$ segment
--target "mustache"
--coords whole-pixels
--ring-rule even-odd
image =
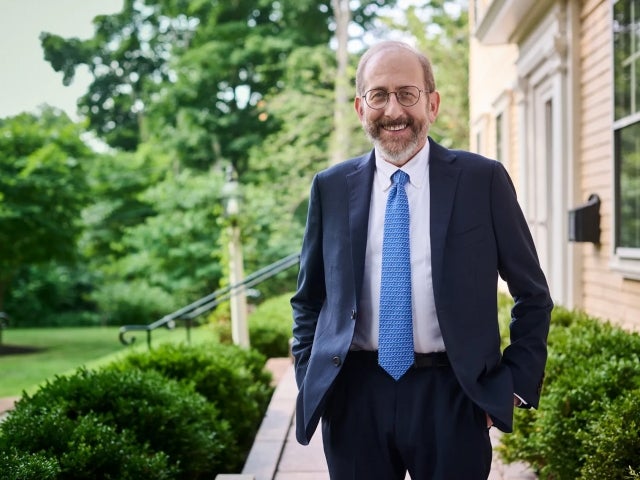
[[[391,120],[389,119],[382,119],[375,122],[376,127],[380,128],[384,128],[395,127],[401,125],[405,125],[410,128],[414,122],[412,118],[408,117],[402,117]]]

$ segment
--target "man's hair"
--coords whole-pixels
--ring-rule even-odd
[[[413,53],[419,61],[422,66],[426,91],[433,92],[436,87],[431,63],[427,56],[423,54],[418,50],[403,42],[397,41],[383,41],[372,46],[363,54],[359,61],[356,73],[356,93],[358,97],[364,95],[364,71],[368,62],[373,55],[383,51],[401,48]]]

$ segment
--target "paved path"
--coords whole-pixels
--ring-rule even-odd
[[[0,420],[2,420],[6,415],[13,407],[15,403],[19,398],[20,397],[6,397],[4,398],[0,398]]]
[[[277,383],[273,398],[242,473],[252,480],[329,480],[327,469],[322,448],[321,430],[319,428],[308,446],[300,446],[295,439],[295,418],[293,414],[297,389],[295,383],[293,367],[289,359],[271,359],[268,366],[273,373]],[[534,480],[538,477],[523,463],[503,464],[495,451],[489,480]],[[498,445],[500,432],[491,428],[491,438],[494,445]]]

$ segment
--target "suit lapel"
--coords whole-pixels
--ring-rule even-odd
[[[431,249],[432,277],[435,298],[439,298],[440,288],[443,269],[443,258],[446,236],[453,207],[460,169],[452,165],[456,155],[430,139],[429,179],[430,185],[430,227]]]
[[[354,172],[346,176],[349,206],[349,227],[351,243],[352,261],[356,294],[359,298],[362,286],[368,230],[368,225],[373,178],[375,167],[375,159],[372,151],[368,154],[363,155]]]

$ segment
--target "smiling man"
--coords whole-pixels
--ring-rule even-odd
[[[447,150],[428,137],[430,125],[436,121],[440,103],[429,59],[402,42],[380,42],[364,53],[357,68],[355,110],[375,150],[318,173],[312,182],[297,290],[292,299],[295,370],[299,390],[296,412],[296,432],[299,443],[307,444],[322,419],[324,450],[332,480],[403,480],[408,470],[413,480],[486,479],[490,473],[491,451],[488,429],[493,425],[510,433],[514,405],[526,408],[538,406],[547,353],[546,346],[552,303],[529,230],[507,173],[500,163],[468,152]],[[509,346],[501,352],[497,308],[497,275],[505,280],[514,299]]]
[[[400,168],[411,159],[425,146],[430,125],[436,120],[440,102],[439,92],[435,91],[435,84],[432,71],[426,59],[416,58],[415,53],[410,50],[390,44],[382,44],[368,51],[361,59],[356,82],[357,95],[355,101],[355,108],[366,133],[384,160]],[[395,96],[395,101],[389,101],[391,94]]]

